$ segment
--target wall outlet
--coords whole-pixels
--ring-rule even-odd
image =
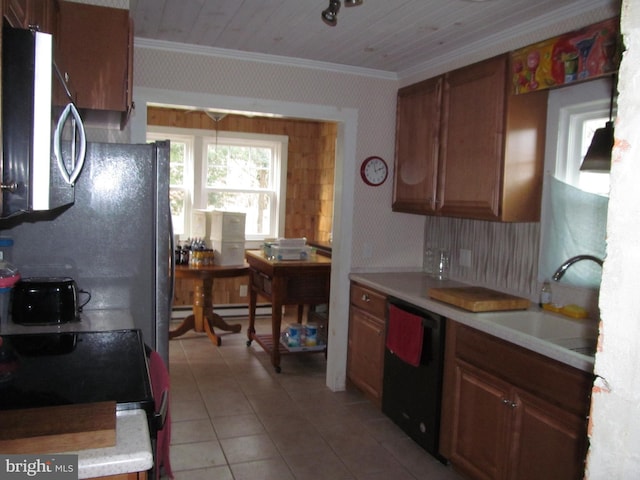
[[[246,297],[248,294],[248,286],[246,285],[240,285],[239,292],[239,296],[242,297]]]
[[[460,249],[459,256],[459,265],[462,267],[471,267],[471,250],[465,249]]]
[[[369,243],[364,243],[363,248],[362,258],[371,258],[373,255],[373,248],[371,244]]]

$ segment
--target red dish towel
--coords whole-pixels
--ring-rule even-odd
[[[149,364],[152,388],[156,411],[160,410],[163,392],[169,392],[170,384],[170,380],[169,373],[162,358],[156,351],[152,351],[149,356]],[[170,410],[168,404],[165,422],[163,428],[157,432],[156,461],[156,480],[160,478],[161,467],[168,477],[173,480],[174,476],[171,468],[170,459],[171,423]]]
[[[399,308],[393,305],[389,305],[389,314],[386,339],[386,347],[403,361],[414,366],[419,366],[422,353],[424,331],[421,317],[414,315]]]

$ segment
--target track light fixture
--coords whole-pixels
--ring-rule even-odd
[[[340,0],[330,0],[329,7],[322,11],[322,19],[327,25],[331,26],[335,26],[337,23],[337,15],[340,9],[341,5]]]
[[[332,26],[336,26],[337,22],[337,15],[340,9],[341,5],[341,0],[330,0],[328,8],[322,11],[322,19],[327,25]],[[344,0],[345,7],[349,7],[358,6],[363,4],[364,0]]]

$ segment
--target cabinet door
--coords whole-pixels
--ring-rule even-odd
[[[438,158],[442,78],[438,77],[399,90],[397,100],[396,149],[394,176],[394,195],[392,207],[394,211],[428,214],[435,212],[436,186],[436,179],[438,164]]]
[[[504,478],[507,457],[506,453],[507,439],[506,433],[510,426],[511,409],[508,398],[510,385],[462,361],[456,361],[454,381],[452,441],[451,461],[458,468],[468,474],[471,478],[491,480]]]
[[[504,125],[506,86],[506,57],[501,56],[460,69],[446,74],[443,98],[442,143],[438,183],[439,209],[441,214],[491,220],[499,219],[500,211],[502,167],[504,144]]]
[[[515,416],[513,434],[509,442],[511,446],[509,479],[518,480],[538,480],[542,478],[552,480],[578,480],[584,477],[584,461],[586,453],[587,421],[538,398],[521,391],[516,391],[513,398],[516,406],[513,410]]]
[[[27,17],[27,21],[28,25],[37,26],[38,30],[43,32],[55,34],[56,24],[56,19],[59,9],[59,2],[56,0],[29,0],[29,7]]]
[[[381,405],[382,389],[385,333],[383,320],[373,317],[357,307],[351,306],[348,345],[348,362],[347,373],[349,378],[357,387],[361,389],[377,404]]]
[[[130,23],[128,10],[64,1],[60,5],[60,15],[58,47],[63,60],[64,73],[68,74],[73,96],[78,107],[83,109],[125,112],[129,109],[129,98],[131,75],[129,70],[131,50],[130,41]],[[66,104],[66,99],[62,100],[56,96],[57,101]]]
[[[3,15],[9,24],[11,26],[15,28],[26,28],[28,25],[28,21],[27,17],[28,13],[28,0],[3,0]]]

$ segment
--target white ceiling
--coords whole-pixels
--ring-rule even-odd
[[[143,38],[235,51],[241,54],[264,54],[287,57],[294,61],[315,61],[391,73],[400,77],[434,62],[484,49],[489,45],[516,38],[538,41],[566,31],[568,26],[581,27],[588,23],[574,25],[582,19],[599,21],[619,13],[620,0],[365,0],[362,5],[348,8],[343,5],[339,12],[337,26],[328,26],[321,19],[321,13],[329,4],[329,0],[130,0],[130,11],[134,22],[136,39]]]

